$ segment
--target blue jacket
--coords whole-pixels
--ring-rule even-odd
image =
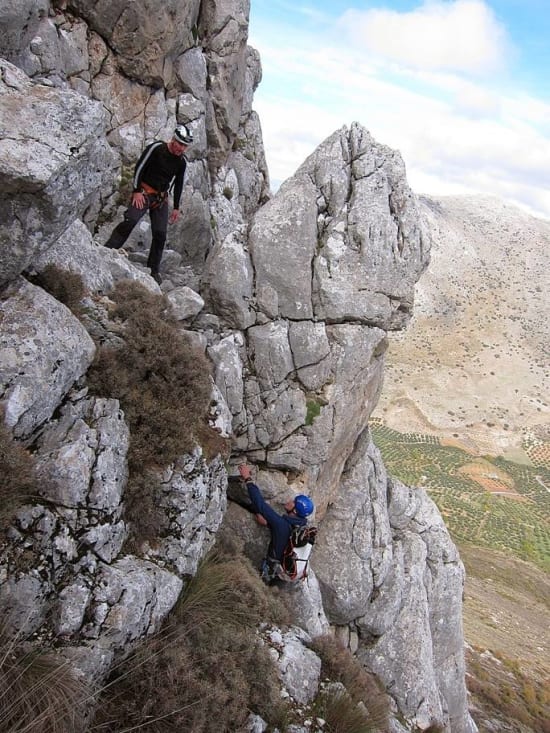
[[[275,558],[281,563],[284,551],[291,533],[293,526],[302,526],[307,524],[307,519],[286,513],[282,515],[278,514],[264,499],[258,487],[253,483],[249,481],[246,484],[253,511],[263,516],[266,520],[271,531],[271,541],[268,553],[269,557]]]

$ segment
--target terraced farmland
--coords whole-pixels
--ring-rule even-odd
[[[380,420],[371,420],[371,428],[374,440],[380,450],[389,473],[410,486],[420,486],[426,489],[438,506],[456,543],[467,542],[511,553],[522,559],[531,561],[545,569],[550,569],[550,466],[538,456],[537,465],[520,465],[500,457],[474,456],[457,447],[443,444],[434,436],[411,433],[402,434],[385,426]]]

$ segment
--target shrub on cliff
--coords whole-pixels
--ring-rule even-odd
[[[193,347],[167,315],[167,303],[163,297],[151,293],[142,286],[131,281],[121,281],[110,294],[115,303],[111,317],[123,323],[120,346],[103,345],[99,348],[94,364],[89,373],[89,382],[95,392],[120,400],[131,430],[130,468],[153,467],[165,467],[183,453],[192,450],[206,418],[211,394],[210,366],[205,356]]]
[[[168,305],[164,297],[151,293],[140,284],[130,281],[120,281],[110,295],[115,304],[111,314],[112,319],[120,324],[118,345],[103,344],[99,347],[88,377],[91,389],[98,395],[117,398],[120,402],[130,429],[130,446],[128,455],[129,479],[126,494],[126,514],[139,538],[152,540],[158,533],[160,522],[155,495],[158,485],[158,471],[166,467],[179,456],[192,450],[197,443],[203,442],[205,432],[212,432],[207,423],[207,414],[212,389],[209,363],[204,355],[192,346],[168,315]]]

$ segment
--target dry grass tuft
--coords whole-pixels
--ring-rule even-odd
[[[8,523],[16,509],[27,501],[37,496],[37,480],[32,456],[18,443],[14,440],[10,432],[4,423],[3,416],[0,411],[0,526],[4,527]]]
[[[354,656],[332,635],[325,635],[315,638],[311,645],[322,661],[322,671],[323,675],[333,681],[339,682],[343,684],[354,706],[358,704],[364,705],[368,714],[367,721],[371,727],[365,730],[373,730],[385,729],[388,723],[389,709],[389,701],[382,685],[374,675],[366,670]],[[335,731],[344,730],[335,727]]]
[[[252,710],[274,725],[285,719],[286,709],[280,698],[277,673],[267,650],[258,643],[255,626],[270,607],[268,592],[244,558],[227,558],[219,553],[212,553],[201,565],[197,574],[189,583],[180,602],[164,632],[143,642],[133,655],[118,670],[101,697],[92,731],[127,731],[137,729],[151,733],[216,733],[241,729]]]
[[[86,292],[82,277],[78,274],[62,268],[56,265],[49,264],[38,274],[32,278],[33,282],[41,287],[66,306],[77,316],[81,313],[82,306],[81,302]]]
[[[314,711],[316,716],[326,720],[323,729],[326,733],[375,733],[380,729],[372,721],[368,713],[360,703],[355,702],[345,690],[330,688],[321,692],[315,702]]]
[[[180,623],[190,624],[193,629],[205,629],[208,634],[213,627],[231,624],[244,628],[254,628],[262,621],[268,619],[277,624],[289,623],[288,611],[277,595],[269,592],[258,573],[252,566],[249,560],[240,554],[231,556],[225,555],[221,550],[215,549],[200,564],[195,576],[191,579],[174,610],[174,614]]]
[[[86,729],[86,713],[91,696],[90,688],[75,673],[69,662],[58,657],[52,652],[45,652],[31,647],[28,643],[18,641],[3,630],[0,634],[0,733],[79,733]]]

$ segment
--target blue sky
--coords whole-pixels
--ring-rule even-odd
[[[519,205],[537,215],[550,219],[550,0],[398,0],[251,0],[249,43],[260,51],[264,77],[255,94],[254,106],[260,116],[273,189],[290,176],[322,140],[341,127],[358,120],[378,141],[400,151],[405,161],[409,183],[415,192],[437,195],[474,192],[492,194]]]

